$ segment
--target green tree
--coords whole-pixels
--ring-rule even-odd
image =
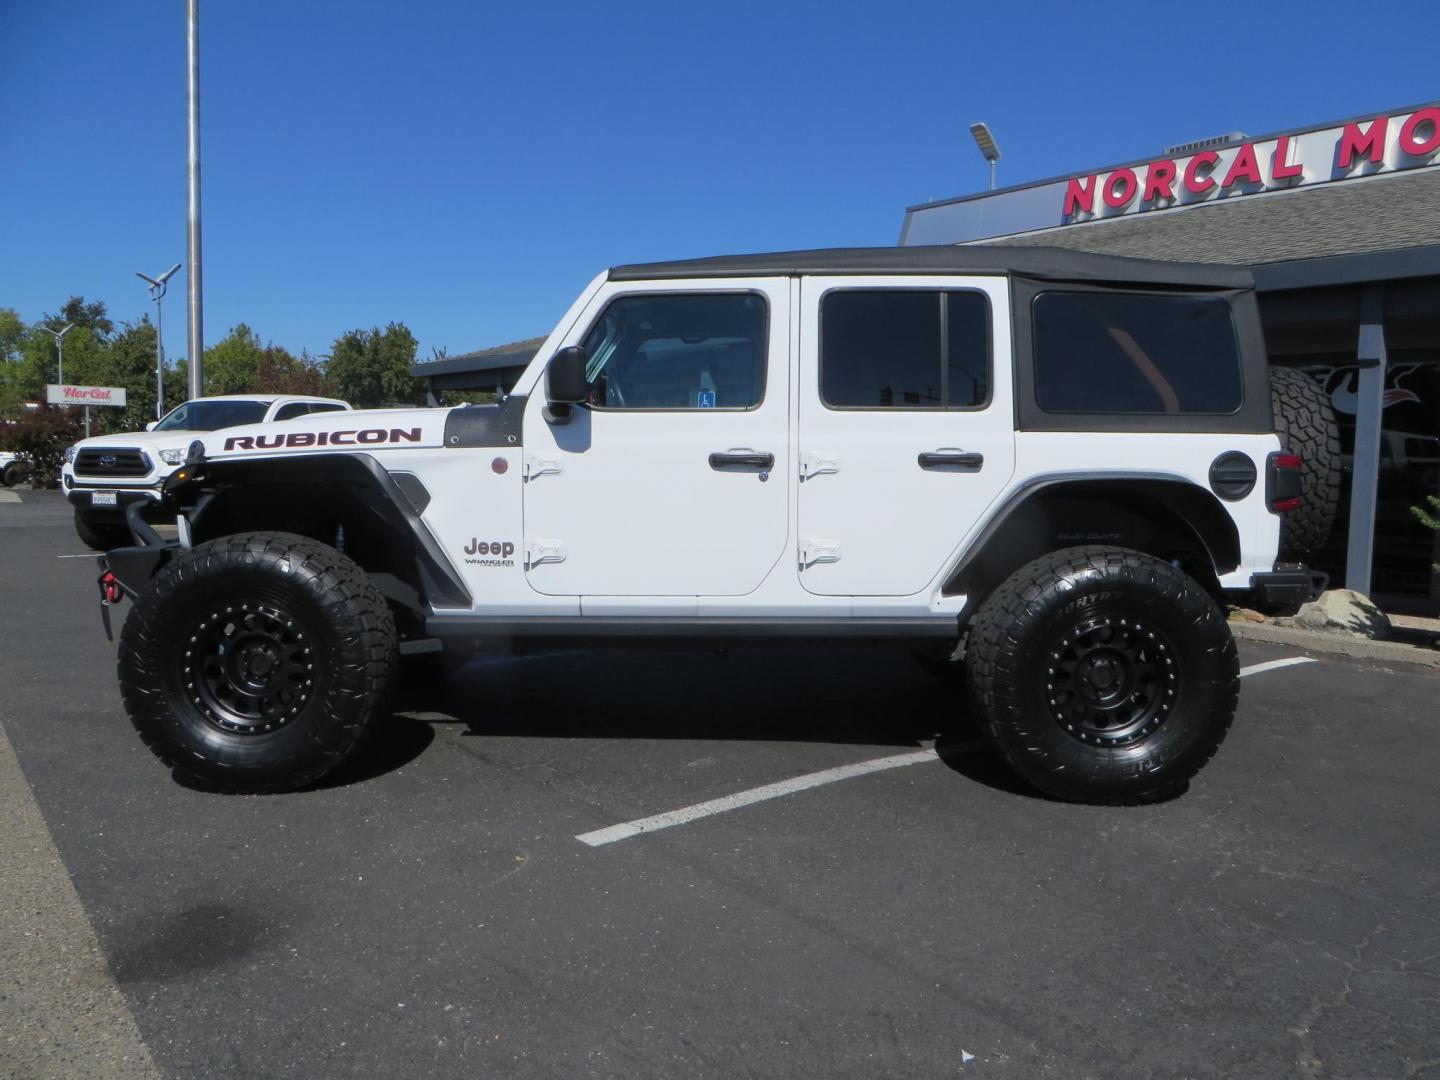
[[[20,386],[24,369],[22,364],[23,356],[22,348],[30,330],[16,310],[7,308],[0,308],[0,420],[14,419],[18,414],[24,398]]]
[[[91,410],[102,431],[135,431],[156,418],[155,356],[156,332],[147,315],[138,321],[124,324],[110,341],[101,385],[125,386],[128,405],[122,410],[110,408]],[[173,408],[185,399],[185,373],[182,365],[167,361],[164,373],[166,409]]]
[[[101,301],[86,303],[83,297],[72,295],[56,314],[47,316],[42,321],[53,330],[60,330],[68,323],[89,330],[93,339],[104,341],[114,330],[113,322],[108,316],[105,303]]]
[[[232,329],[227,336],[218,343],[205,350],[203,367],[204,383],[204,395],[209,396],[240,393],[256,392],[261,357],[264,350],[259,337],[248,325],[241,323]]]
[[[424,399],[423,383],[410,375],[410,368],[415,362],[418,342],[404,324],[391,322],[382,332],[378,327],[367,331],[356,329],[343,334],[334,342],[326,372],[332,393],[358,407],[372,407],[390,403],[421,404]]]

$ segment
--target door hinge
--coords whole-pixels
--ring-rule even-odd
[[[800,476],[802,480],[825,474],[834,474],[840,472],[840,465],[837,457],[831,454],[819,452],[802,452],[800,456]]]
[[[527,457],[524,468],[524,476],[527,481],[548,474],[559,474],[563,472],[563,467],[561,461],[556,459],[533,457]]]
[[[801,541],[800,549],[799,566],[802,571],[813,565],[838,562],[841,557],[841,550],[838,541],[823,539],[809,539]]]
[[[564,541],[558,540],[532,540],[526,543],[526,570],[545,563],[556,563],[565,561],[566,555],[566,545]]]

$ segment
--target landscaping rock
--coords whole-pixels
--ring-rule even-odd
[[[1353,635],[1371,639],[1382,639],[1390,636],[1391,626],[1388,617],[1363,594],[1347,589],[1338,589],[1325,592],[1316,600],[1301,607],[1295,616],[1272,619],[1273,625],[1293,627],[1325,633]]]

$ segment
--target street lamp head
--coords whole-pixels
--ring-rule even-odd
[[[56,331],[42,324],[37,324],[37,328],[52,335],[56,339],[57,343],[62,339],[64,335],[74,328],[75,324],[67,324],[61,331]]]
[[[136,272],[136,275],[148,283],[153,287],[157,288],[161,286],[161,281],[155,279],[141,272]]]
[[[992,163],[997,162],[1001,157],[1001,152],[987,124],[983,122],[976,122],[970,126],[971,133],[980,151],[986,160]]]
[[[167,282],[172,276],[180,270],[182,264],[178,262],[160,276],[159,281],[161,283]]]

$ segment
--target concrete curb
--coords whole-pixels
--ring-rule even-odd
[[[1230,622],[1232,632],[1237,639],[1289,645],[1313,651],[1354,658],[1407,664],[1440,670],[1440,650],[1392,642],[1264,624],[1265,623]]]

